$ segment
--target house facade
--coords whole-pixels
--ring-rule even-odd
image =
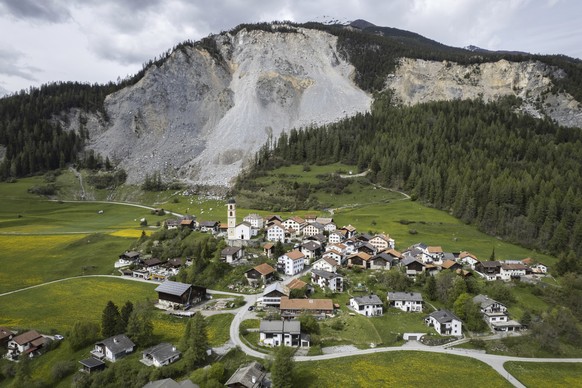
[[[300,321],[294,320],[284,321],[286,320],[276,320],[272,321],[266,320],[261,320],[259,332],[260,333],[259,342],[262,346],[274,347],[278,346],[301,347],[309,347],[310,345],[309,336],[301,333],[300,325]]]
[[[362,315],[367,316],[379,316],[383,315],[383,304],[380,298],[376,295],[366,295],[368,296],[357,297],[351,298],[349,302],[352,309],[356,312]]]
[[[114,362],[127,355],[133,352],[135,348],[135,344],[125,335],[121,334],[122,335],[117,335],[96,343],[93,350],[91,353],[94,357],[100,360],[105,359],[109,361]]]
[[[289,251],[280,257],[279,257],[278,261],[284,268],[284,273],[287,275],[292,276],[299,273],[304,270],[305,262],[305,255],[301,251],[297,250]]]
[[[337,272],[338,265],[336,260],[335,260],[328,256],[327,256],[315,261],[312,265],[312,269],[323,270],[323,271],[332,272]]]
[[[161,343],[147,349],[142,352],[142,358],[141,362],[148,366],[152,366],[159,367],[171,364],[179,359],[182,353],[173,345],[169,343]]]
[[[462,337],[462,321],[451,312],[447,310],[439,310],[432,313],[425,319],[425,323],[429,326],[433,327],[440,335],[449,336],[453,336]]]
[[[266,238],[268,241],[272,241],[274,242],[279,241],[283,243],[287,242],[286,241],[286,229],[282,224],[278,223],[274,223],[268,227],[266,231]]]
[[[273,283],[265,288],[262,297],[258,298],[258,302],[265,306],[272,306],[277,307],[280,305],[282,297],[288,296],[288,294],[281,283],[277,282],[278,283]]]
[[[290,299],[286,296],[281,298],[281,302],[280,307],[281,317],[285,319],[295,318],[304,313],[310,314],[317,318],[323,318],[330,315],[333,315],[334,311],[333,303],[331,299]]]
[[[206,289],[205,287],[195,286],[194,285],[166,280],[154,290],[158,293],[158,304],[164,308],[171,309],[179,309],[184,308],[192,304],[200,302],[207,298]]]
[[[336,273],[315,269],[311,269],[312,276],[312,282],[318,284],[320,288],[327,288],[333,292],[343,292],[343,276]]]
[[[421,294],[417,292],[388,292],[387,299],[391,306],[399,309],[405,312],[422,312],[423,308],[423,299]]]
[[[34,330],[31,330],[15,336],[8,340],[7,347],[8,351],[6,357],[13,360],[17,360],[22,355],[26,354],[32,356],[36,354],[43,347],[47,341],[41,334]]]

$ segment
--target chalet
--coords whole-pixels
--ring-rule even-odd
[[[135,345],[126,335],[120,334],[122,335],[117,335],[96,343],[94,349],[90,352],[94,357],[100,360],[105,359],[109,361],[114,362],[134,351]]]
[[[521,277],[526,275],[527,267],[520,263],[502,263],[500,268],[499,275],[501,279],[506,281],[514,279],[518,279]]]
[[[196,228],[196,224],[195,220],[186,218],[181,220],[179,226],[183,229],[188,229],[192,230]]]
[[[290,295],[291,291],[295,289],[303,290],[305,295],[312,294],[314,290],[312,285],[307,283],[302,280],[298,278],[293,278],[290,282],[285,285],[285,290],[288,295]]]
[[[152,381],[143,386],[143,388],[199,388],[199,386],[188,379],[178,382],[170,378],[165,379]]]
[[[388,249],[382,252],[386,254],[387,254],[394,258],[394,259],[401,260],[403,259],[403,257],[402,253],[399,252],[394,249]]]
[[[212,234],[218,233],[218,229],[220,224],[218,221],[202,221],[204,222],[200,222],[199,226],[201,232],[207,232],[214,233]]]
[[[439,266],[444,270],[452,270],[450,271],[462,270],[462,265],[453,260],[445,259],[447,260],[443,260],[441,265]]]
[[[312,265],[312,269],[322,270],[330,272],[337,272],[338,265],[336,260],[328,256],[327,256],[315,261]]]
[[[549,267],[542,263],[536,263],[531,266],[532,272],[535,274],[542,274],[544,275],[548,273]]]
[[[471,269],[475,270],[477,265],[481,263],[480,262],[477,258],[477,257],[470,253],[465,251],[461,252],[458,257],[458,260],[461,264],[469,266]]]
[[[305,236],[311,236],[319,234],[323,234],[325,230],[325,226],[317,222],[313,222],[315,223],[309,223],[304,226],[302,230],[302,234]]]
[[[119,263],[126,265],[136,264],[141,263],[141,260],[140,253],[135,251],[125,251],[123,254],[119,255]]]
[[[462,321],[451,312],[447,310],[437,310],[430,314],[425,319],[425,323],[429,326],[431,326],[441,335],[462,337]]]
[[[369,267],[369,262],[372,257],[373,256],[369,254],[364,252],[360,252],[351,255],[347,257],[348,267],[352,267],[356,266],[365,269]]]
[[[261,320],[259,332],[260,333],[259,342],[261,345],[266,346],[273,347],[282,345],[292,347],[310,347],[310,340],[309,336],[301,333],[300,326],[300,321],[296,320],[277,320],[273,321],[265,320]]]
[[[390,248],[393,249],[395,245],[395,241],[387,235],[383,234],[375,235],[375,236],[369,240],[369,243],[373,245],[376,249],[379,252]]]
[[[152,366],[159,367],[171,364],[180,358],[181,352],[172,344],[164,342],[144,350],[142,353],[142,357],[141,362],[148,366]]]
[[[318,243],[323,247],[327,242],[328,241],[327,236],[326,236],[323,234],[315,234],[317,235],[309,236],[304,236],[304,242],[309,241],[313,241]]]
[[[228,264],[239,261],[243,256],[244,252],[244,251],[242,247],[232,246],[224,248],[221,252],[221,258],[225,260]]]
[[[258,302],[265,306],[274,306],[276,307],[280,305],[282,297],[287,297],[288,295],[281,283],[277,282],[273,283],[265,288],[261,297],[258,298]]]
[[[239,367],[227,381],[224,385],[230,388],[255,388],[270,387],[271,384],[267,377],[267,373],[264,367],[259,362],[254,361],[249,364],[244,365]]]
[[[501,267],[501,263],[498,261],[483,261],[475,266],[475,270],[482,275],[485,279],[490,281],[495,280],[500,276]]]
[[[290,299],[286,296],[281,298],[280,308],[281,316],[286,319],[297,317],[304,313],[310,314],[318,318],[323,318],[330,315],[333,315],[334,309],[333,303],[331,299]]]
[[[270,215],[265,218],[265,224],[266,226],[270,226],[271,224],[276,222],[281,223],[283,222],[283,220],[280,216],[276,215]]]
[[[367,242],[360,242],[357,244],[355,244],[355,248],[358,253],[363,252],[361,253],[365,253],[369,255],[374,255],[377,253],[377,249],[371,244]]]
[[[423,299],[421,294],[417,292],[388,292],[387,298],[389,303],[391,307],[395,307],[405,312],[422,312],[423,306]]]
[[[264,219],[259,215],[255,213],[252,213],[243,218],[243,221],[249,223],[253,228],[258,229],[262,229],[264,226]]]
[[[163,263],[160,259],[156,258],[152,258],[144,260],[143,264],[144,268],[150,269],[150,270],[159,268],[162,263],[163,265]]]
[[[285,243],[287,240],[288,233],[286,229],[281,223],[277,222],[275,222],[268,227],[266,231],[266,239],[269,241],[279,241],[283,243]]]
[[[245,272],[245,277],[249,283],[251,285],[255,286],[259,283],[267,284],[275,278],[276,270],[267,263],[264,263],[259,265],[252,268]]]
[[[176,219],[168,219],[164,221],[164,225],[166,229],[170,230],[177,229],[180,225],[180,220]]]
[[[278,262],[283,266],[285,274],[292,276],[299,273],[304,270],[305,260],[305,255],[301,251],[297,250],[292,250],[279,257]]]
[[[273,243],[266,243],[262,246],[263,250],[263,254],[269,258],[273,258],[272,257],[274,253],[274,247],[275,247]]]
[[[424,252],[423,261],[426,263],[431,263],[440,264],[442,261],[444,254],[443,250],[441,246],[428,246],[425,253]]]
[[[325,270],[311,269],[311,275],[312,281],[320,286],[320,288],[327,288],[333,292],[343,292],[343,276],[333,272],[323,271]]]
[[[40,349],[49,341],[35,330],[31,330],[18,335],[14,336],[8,341],[7,346],[8,349],[7,358],[14,360],[18,359],[21,355],[26,354],[31,357],[37,354]]]
[[[381,316],[383,313],[383,304],[380,298],[376,295],[370,295],[359,297],[354,297],[349,300],[350,306],[353,310],[362,315],[367,316]]]
[[[406,268],[406,273],[408,277],[414,277],[424,271],[425,271],[425,264],[415,258],[409,257],[407,257],[401,261],[401,265]]]
[[[81,366],[81,371],[88,374],[98,371],[104,370],[106,366],[106,365],[103,361],[93,357],[89,357],[91,358],[84,359],[79,361],[82,367]]]
[[[307,241],[300,246],[300,251],[305,255],[306,259],[306,264],[308,264],[316,257],[321,255],[321,244],[318,243],[314,241]]]
[[[0,327],[0,346],[4,346],[8,344],[9,341],[14,337],[14,333],[9,329],[4,327]]]
[[[369,269],[382,269],[389,270],[394,266],[398,265],[399,261],[391,255],[385,252],[382,252],[378,254],[371,257],[369,261]]]
[[[334,232],[337,228],[337,226],[333,220],[333,218],[325,217],[316,217],[315,221],[323,226],[325,231],[330,232]]]
[[[174,309],[187,308],[191,305],[199,302],[207,298],[206,289],[207,288],[183,283],[166,280],[154,290],[158,293],[158,303],[163,307],[169,309]]]
[[[505,305],[492,299],[485,295],[480,294],[473,298],[473,302],[479,305],[481,313],[483,314],[483,318],[492,329],[497,332],[501,332],[516,331],[521,329],[523,326],[516,321],[509,319],[508,311]]]

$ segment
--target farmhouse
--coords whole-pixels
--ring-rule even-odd
[[[317,284],[322,288],[327,288],[334,292],[343,292],[343,276],[333,272],[323,271],[325,270],[311,269],[312,277],[312,281]]]
[[[383,269],[388,270],[393,267],[397,265],[399,261],[391,255],[385,252],[382,252],[378,254],[371,257],[369,261],[370,269]]]
[[[253,388],[270,387],[271,383],[267,378],[267,374],[264,368],[260,363],[254,361],[249,364],[242,366],[240,366],[228,380],[224,385],[230,388]]]
[[[201,232],[208,232],[213,233],[213,234],[218,232],[218,228],[220,223],[217,221],[202,221],[204,222],[200,222],[199,226]]]
[[[171,364],[180,358],[181,352],[172,344],[163,342],[147,349],[142,352],[142,357],[141,362],[148,366],[152,366],[159,367]]]
[[[378,250],[376,251],[382,251],[390,248],[394,249],[395,243],[394,239],[392,239],[387,235],[383,234],[379,234],[370,239],[369,242],[371,244]]]
[[[332,315],[334,307],[331,299],[289,299],[286,295],[280,299],[280,307],[281,317],[286,318],[294,318],[304,313],[311,314],[318,318],[323,318],[327,315]]]
[[[23,354],[27,354],[31,356],[37,355],[39,350],[44,346],[47,341],[44,337],[35,330],[31,330],[18,335],[13,337],[8,342],[8,349],[7,358],[15,360]]]
[[[266,287],[263,293],[262,297],[259,298],[258,301],[259,302],[266,306],[279,306],[281,302],[281,298],[289,295],[285,291],[281,283],[277,282],[270,285]]]
[[[380,298],[376,295],[368,295],[366,296],[358,297],[354,297],[350,299],[349,303],[351,308],[358,313],[365,316],[381,316],[383,313],[383,304]]]
[[[501,263],[498,261],[483,261],[475,266],[475,270],[481,274],[485,279],[490,281],[495,280],[500,276],[501,267]]]
[[[158,293],[158,302],[163,308],[174,309],[186,308],[207,298],[206,289],[207,288],[183,283],[166,280],[154,290]]]
[[[122,335],[117,335],[96,343],[94,349],[90,352],[94,357],[100,360],[105,359],[109,361],[114,362],[128,354],[132,353],[134,351],[135,345],[126,335],[120,334]]]
[[[254,286],[261,282],[264,284],[267,284],[275,278],[275,273],[276,273],[275,269],[268,264],[264,263],[250,269],[245,272],[245,277],[249,283],[249,284]]]
[[[473,297],[473,302],[480,306],[480,310],[483,315],[483,318],[494,331],[500,331],[504,332],[509,331],[515,331],[521,329],[521,324],[515,321],[509,319],[508,312],[506,306],[501,303],[494,300],[485,295],[481,294]]]
[[[433,327],[440,335],[455,336],[459,337],[462,336],[462,321],[451,312],[447,310],[439,310],[432,313],[427,317],[425,319],[426,324]]]
[[[391,306],[399,309],[406,312],[421,312],[423,308],[423,299],[421,294],[417,292],[388,292],[387,298]]]
[[[269,241],[275,241],[273,242],[279,241],[283,243],[286,243],[288,233],[285,227],[284,227],[280,222],[276,221],[266,229],[266,239]]]
[[[309,264],[315,257],[320,255],[321,253],[321,246],[322,245],[317,242],[313,241],[307,241],[301,245],[300,250],[305,256],[306,260],[306,264]]]
[[[243,221],[249,223],[253,228],[258,229],[262,229],[264,225],[264,219],[259,215],[255,213],[252,213],[243,218]]]
[[[337,272],[337,269],[338,265],[336,261],[328,256],[327,256],[318,260],[313,263],[312,268],[315,269],[322,270],[330,272]]]
[[[223,258],[226,262],[230,264],[238,261],[243,257],[244,251],[242,247],[234,246],[224,248],[221,252],[221,258]]]
[[[520,263],[502,263],[500,268],[499,275],[501,279],[506,281],[519,278],[526,275],[527,267]]]
[[[310,347],[310,340],[309,336],[301,333],[300,326],[300,321],[294,320],[284,321],[286,320],[277,320],[273,321],[265,320],[260,321],[260,337],[259,341],[261,345],[271,347],[285,345],[283,346],[298,347]]]

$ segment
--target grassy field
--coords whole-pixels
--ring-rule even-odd
[[[504,365],[505,369],[515,377],[523,384],[529,388],[544,387],[578,387],[582,385],[582,364],[578,363],[541,363],[519,362],[506,362]]]
[[[431,354],[419,352],[403,352],[397,351],[364,356],[350,357],[296,364],[296,375],[295,382],[298,387],[412,387],[430,386],[435,387],[463,387],[472,386],[479,387],[483,386],[492,387],[512,387],[509,383],[489,366],[479,361],[468,358],[438,354]]]

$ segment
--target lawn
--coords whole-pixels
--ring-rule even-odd
[[[350,357],[321,361],[311,361],[307,363],[296,363],[296,370],[295,384],[299,387],[377,387],[421,387],[425,386],[440,387],[465,387],[469,386],[506,387],[512,387],[507,381],[486,364],[476,360],[458,356],[417,352],[395,351],[364,356]]]
[[[227,342],[230,338],[230,327],[231,323],[234,318],[233,314],[226,313],[224,314],[219,314],[210,316],[205,318],[207,323],[208,333],[209,342],[210,346],[215,347],[220,346]]]
[[[523,362],[505,362],[504,368],[526,386],[531,388],[540,387],[573,387],[580,386],[582,381],[582,363],[545,363]]]

